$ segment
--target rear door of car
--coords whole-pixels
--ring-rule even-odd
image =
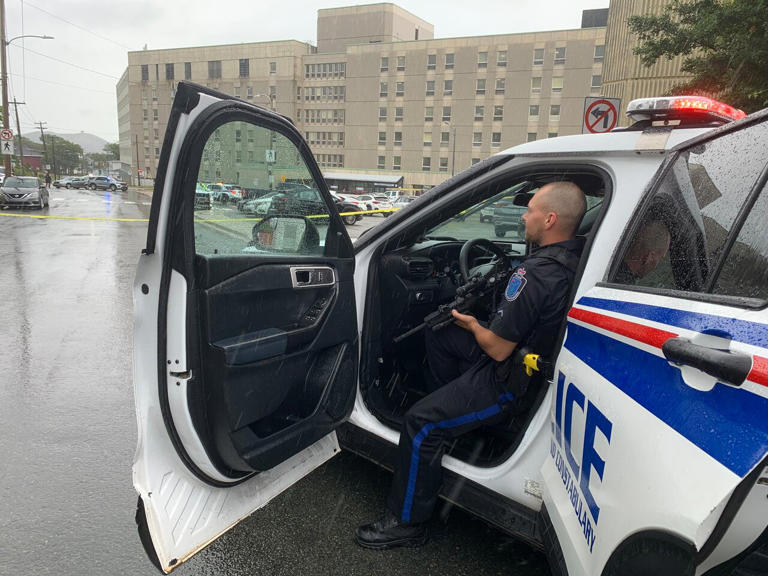
[[[545,504],[571,574],[630,574],[641,558],[647,574],[685,574],[693,565],[700,575],[743,552],[765,531],[768,517],[768,270],[768,189],[768,124],[763,113],[699,137],[674,151],[629,223],[605,281],[583,291],[569,313],[567,335],[557,364],[555,398],[551,418],[551,450],[542,471],[546,485]]]
[[[151,559],[167,573],[339,451],[334,429],[346,420],[355,401],[358,339],[353,282],[354,258],[351,243],[308,146],[290,122],[282,116],[194,84],[180,83],[175,97],[156,180],[146,247],[139,261],[135,283],[134,382],[139,440],[133,468],[134,485],[139,495],[137,518],[140,536]],[[283,178],[312,182],[320,200],[314,214],[266,219],[249,218],[226,204],[210,211],[193,211],[196,182],[236,179],[267,189]],[[263,161],[266,155],[276,160],[268,164]]]

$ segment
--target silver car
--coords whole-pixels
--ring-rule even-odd
[[[29,206],[36,207],[42,210],[45,207],[49,206],[49,193],[47,189],[41,182],[39,178],[34,177],[6,176],[0,191],[0,205],[9,206]]]

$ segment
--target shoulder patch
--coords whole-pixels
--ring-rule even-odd
[[[511,276],[505,291],[505,297],[507,301],[514,301],[521,293],[527,283],[527,279],[525,277],[526,272],[523,267],[519,267]]]

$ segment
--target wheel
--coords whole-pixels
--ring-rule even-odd
[[[68,183],[65,185],[66,189],[71,189],[71,184]]]
[[[342,217],[343,222],[347,225],[351,225],[355,224],[357,220],[357,216],[353,214],[349,215],[346,215]]]
[[[391,214],[391,212],[383,212],[382,214],[384,218],[386,218],[390,216]]]
[[[43,210],[45,206],[44,201],[42,194],[39,197],[39,203],[38,208],[39,210]]]
[[[228,204],[229,200],[227,196],[226,195],[222,195],[221,198],[221,203],[224,204]]]
[[[95,191],[96,189],[96,185],[94,184],[90,184],[88,187],[90,190]]]
[[[497,237],[503,237],[506,235],[506,231],[502,229],[496,228],[494,232]]]
[[[115,192],[116,190],[116,186],[113,184],[112,183],[109,187],[110,191]]]
[[[485,217],[481,215],[480,218],[480,223],[486,222],[485,221]]]
[[[46,195],[45,205],[46,207],[50,207],[50,199],[49,195]]]

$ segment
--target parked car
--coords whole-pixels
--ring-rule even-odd
[[[217,183],[207,184],[208,189],[212,192],[214,201],[224,204],[232,203],[236,203],[244,197],[243,190],[240,186],[229,184]]]
[[[522,217],[526,210],[526,206],[518,206],[513,204],[513,198],[505,198],[493,204],[493,213],[492,220],[494,227],[494,232],[497,237],[504,237],[509,232],[514,232],[518,238],[524,237],[524,232],[525,226]]]
[[[480,210],[480,222],[493,222],[494,208],[491,206],[485,207]]]
[[[36,207],[42,210],[45,207],[49,206],[49,194],[48,190],[39,178],[33,177],[10,176],[4,179],[2,187],[0,187],[0,204],[7,206],[25,206]]]
[[[54,187],[59,188],[73,189],[78,189],[87,187],[88,181],[88,177],[74,176],[69,176],[54,181],[53,183]]]
[[[393,207],[399,209],[403,208],[416,199],[412,196],[398,196],[393,203]]]
[[[86,187],[91,190],[106,190],[115,191],[119,189],[125,192],[128,188],[127,183],[118,180],[109,176],[96,176],[88,178]]]
[[[362,208],[360,204],[356,202],[352,202],[336,194],[331,193],[332,198],[334,199],[335,205],[338,211],[342,216],[341,217],[345,224],[350,225],[354,224],[358,221],[363,219],[363,214],[359,213]],[[350,212],[357,213],[355,214],[350,214]]]
[[[212,207],[212,194],[205,184],[197,182],[195,192],[194,209],[203,209],[210,210]]]
[[[547,552],[553,574],[574,576],[727,574],[768,539],[768,241],[765,224],[768,109],[747,116],[722,103],[694,96],[635,101],[628,108],[636,122],[626,130],[545,139],[520,144],[433,188],[425,197],[353,242],[342,225],[319,232],[302,219],[274,218],[275,234],[263,233],[277,250],[243,253],[245,233],[223,238],[218,229],[199,229],[216,241],[207,246],[197,243],[189,213],[153,210],[134,282],[134,387],[138,432],[132,479],[138,493],[137,528],[149,557],[167,573],[343,450],[392,470],[398,437],[410,409],[434,384],[424,373],[424,332],[410,330],[460,295],[458,288],[512,262],[518,271],[481,296],[488,301],[473,309],[486,320],[497,316],[499,297],[512,299],[539,288],[540,279],[518,264],[535,249],[521,238],[496,239],[491,228],[459,216],[514,195],[525,204],[550,183],[569,180],[586,192],[588,209],[574,233],[582,250],[576,263],[551,256],[543,266],[577,266],[572,286],[558,291],[570,310],[550,342],[529,340],[497,371],[500,396],[515,394],[514,415],[451,441],[438,465],[443,471],[441,494],[450,503]],[[290,121],[206,87],[179,82],[165,144],[160,203],[174,205],[187,172],[179,151],[202,156],[208,134],[225,122],[247,122],[265,134],[277,130],[295,145],[296,167],[321,174],[300,132]],[[670,238],[650,271],[633,254],[650,221],[668,229]],[[449,428],[502,413],[501,399],[489,409],[435,424]],[[542,226],[546,217],[534,199],[531,226]],[[416,438],[427,443],[431,426],[424,426]],[[298,526],[295,538],[309,537],[312,529]]]

